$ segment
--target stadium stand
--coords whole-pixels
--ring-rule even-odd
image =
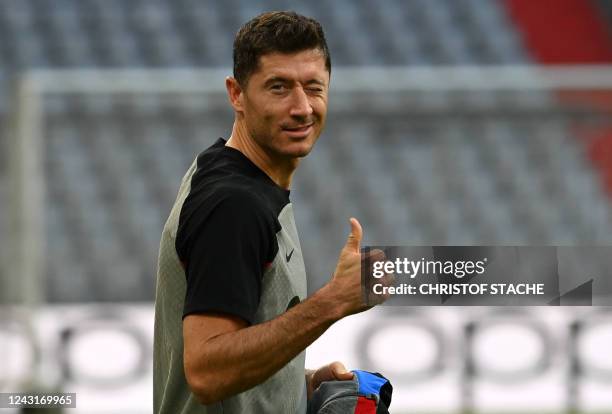
[[[571,124],[545,92],[514,96],[510,106],[525,108],[521,114],[478,112],[506,98],[476,92],[457,99],[450,95],[416,97],[420,107],[443,107],[435,119],[407,111],[405,117],[392,116],[356,100],[354,109],[366,112],[356,121],[350,112],[334,111],[314,155],[303,162],[292,194],[313,289],[327,279],[346,236],[348,215],[360,217],[369,242],[424,244],[560,244],[609,242],[612,231],[609,201],[580,143],[571,135]],[[367,65],[474,65],[531,63],[530,55],[501,2],[484,0],[328,1],[170,0],[65,0],[49,2],[30,0],[0,0],[0,112],[1,122],[0,200],[7,200],[7,122],[11,106],[8,96],[11,76],[30,68],[231,67],[232,36],[243,21],[266,9],[293,9],[320,19],[326,29],[334,66]],[[155,263],[160,232],[183,174],[197,153],[220,136],[227,136],[233,119],[229,110],[211,110],[196,99],[169,100],[155,93],[148,97],[50,96],[45,101],[46,125],[47,224],[48,244],[46,283],[50,302],[112,301],[144,301],[153,299]],[[459,113],[463,105],[476,109],[476,115]],[[2,214],[0,234],[7,234],[6,215]],[[0,241],[5,247],[11,241],[3,237]]]
[[[601,12],[605,18],[606,18],[609,25],[612,25],[612,4],[610,1],[606,0],[599,0],[597,4]]]

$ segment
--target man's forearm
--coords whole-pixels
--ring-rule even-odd
[[[197,378],[194,391],[202,403],[209,404],[246,390],[264,381],[284,366],[321,335],[326,329],[343,316],[342,312],[329,294],[329,286],[326,286],[309,298],[272,320],[211,338],[198,346],[190,347],[198,355],[191,355],[189,360],[194,361],[194,366],[190,367],[193,377]]]
[[[202,335],[202,332],[211,332],[211,325],[191,326],[184,321],[185,352],[184,356],[186,377],[192,390],[203,404],[210,404],[249,389],[261,383],[278,371],[307,347],[335,322],[343,317],[369,309],[363,301],[361,282],[361,261],[360,242],[362,238],[362,229],[357,219],[351,218],[351,232],[342,250],[332,279],[312,296],[274,319],[264,323],[244,328],[243,322],[221,321],[225,324],[221,330],[212,329],[216,336]],[[372,250],[368,255],[371,261],[384,260],[384,252]]]

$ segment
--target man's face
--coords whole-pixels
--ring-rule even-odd
[[[247,87],[243,92],[243,114],[246,127],[251,138],[270,156],[276,158],[295,158],[307,156],[321,134],[326,118],[329,82],[329,74],[326,68],[323,54],[317,48],[291,54],[271,53],[260,57],[258,70],[250,76]]]

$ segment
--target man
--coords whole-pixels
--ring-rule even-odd
[[[362,301],[360,280],[362,228],[356,219],[350,219],[351,231],[331,280],[311,297],[306,298],[306,275],[289,197],[291,180],[301,158],[309,154],[325,125],[331,66],[329,52],[321,26],[314,20],[289,12],[264,13],[246,23],[237,34],[234,44],[234,76],[225,79],[229,100],[236,114],[231,136],[227,142],[222,139],[200,154],[183,179],[176,202],[163,231],[159,258],[156,303],[154,352],[154,408],[156,413],[305,413],[307,396],[323,381],[352,379],[353,375],[338,361],[314,371],[304,371],[304,349],[337,320],[366,309]],[[383,252],[375,252],[370,259],[380,261]]]

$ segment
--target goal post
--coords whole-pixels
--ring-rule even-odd
[[[45,232],[45,210],[44,143],[45,121],[44,97],[50,94],[71,94],[94,95],[143,94],[202,95],[222,103],[226,100],[224,78],[232,73],[227,69],[194,70],[190,69],[155,70],[143,69],[115,70],[77,70],[34,70],[23,73],[15,82],[12,103],[12,130],[10,142],[10,163],[9,176],[10,198],[9,221],[12,229],[9,246],[13,249],[6,264],[7,279],[4,283],[11,299],[23,304],[36,305],[44,301],[45,294],[41,286],[46,241]],[[561,67],[508,66],[507,67],[444,67],[422,68],[389,67],[335,68],[332,72],[330,112],[349,110],[354,103],[351,99],[337,98],[343,95],[359,94],[374,95],[464,91],[549,91],[612,90],[612,69],[605,66]],[[408,111],[420,108],[400,108]],[[375,107],[367,109],[376,111]]]

